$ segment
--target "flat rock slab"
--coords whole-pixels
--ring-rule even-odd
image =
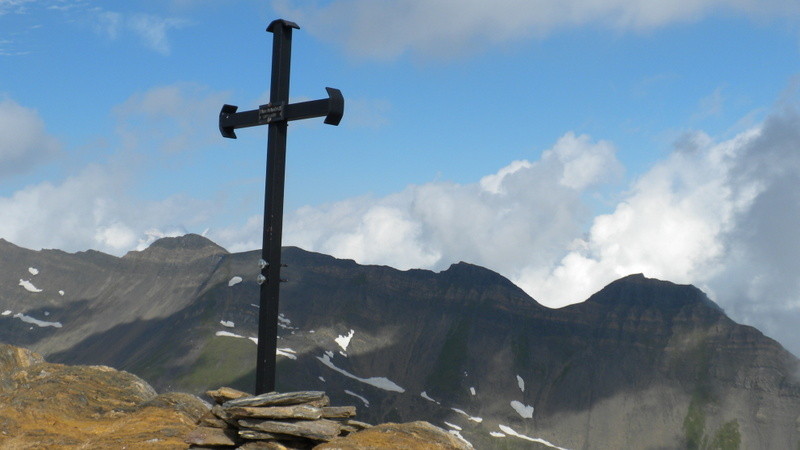
[[[297,447],[295,446],[288,446],[278,442],[270,441],[251,441],[237,448],[237,450],[294,450],[308,448],[312,448],[308,446]]]
[[[322,408],[322,418],[345,418],[354,417],[356,414],[356,406],[344,406],[342,407],[326,407]]]
[[[216,405],[212,407],[211,411],[213,415],[230,425],[234,426],[237,424],[235,419],[220,405]]]
[[[206,395],[213,399],[216,403],[221,404],[227,401],[238,399],[246,397],[251,397],[251,394],[242,391],[227,387],[222,387],[218,389],[206,391]]]
[[[308,404],[312,404],[315,406],[328,406],[329,400],[323,391],[302,391],[300,392],[278,393],[269,393],[226,401],[222,406],[226,409],[233,407],[245,407],[278,406]]]
[[[367,423],[354,420],[346,420],[345,424],[352,427],[356,428],[360,430],[371,428],[374,425],[371,425]]]
[[[270,433],[248,429],[242,429],[238,431],[238,435],[242,438],[246,440],[276,440],[293,439],[297,439],[297,437],[293,436],[275,433]]]
[[[210,411],[208,413],[201,417],[198,423],[199,426],[217,428],[227,428],[227,423],[221,419],[217,417]]]
[[[297,419],[314,420],[322,418],[323,414],[323,409],[306,405],[294,405],[292,406],[251,407],[241,406],[243,407],[230,407],[224,411],[234,418],[255,418],[278,419]]]
[[[207,427],[199,427],[189,433],[185,438],[185,442],[189,444],[201,446],[236,446],[240,441],[235,431],[217,428]]]
[[[301,448],[312,447],[315,445],[319,444],[319,441],[302,438],[296,436],[284,435],[272,433],[261,432],[253,430],[239,430],[239,436],[249,442],[255,442],[265,443],[270,442],[279,443],[290,448]]]
[[[341,431],[341,425],[337,422],[325,419],[310,421],[275,421],[263,420],[243,419],[238,422],[240,427],[268,433],[276,433],[300,437],[322,441],[329,441],[337,437]]]

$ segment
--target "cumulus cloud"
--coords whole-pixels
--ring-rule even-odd
[[[728,140],[717,143],[699,133],[682,140],[674,153],[640,178],[613,213],[596,217],[587,237],[578,241],[576,249],[564,256],[554,270],[543,273],[532,268],[517,279],[520,284],[555,305],[583,300],[599,287],[621,276],[636,272],[677,282],[697,284],[709,290],[734,316],[751,323],[766,318],[758,312],[779,316],[788,312],[800,312],[800,245],[797,232],[800,227],[800,130],[800,115],[795,108],[787,108],[771,115],[764,123]]]
[[[214,116],[202,117],[203,113],[216,110],[224,101],[223,95],[195,85],[172,85],[159,87],[134,95],[116,109],[115,113],[118,123],[116,131],[118,146],[109,150],[109,160],[84,167],[64,179],[33,184],[0,198],[0,236],[18,245],[30,248],[57,248],[69,251],[78,251],[90,248],[117,255],[145,247],[159,237],[178,235],[204,228],[206,223],[220,209],[215,200],[198,200],[182,194],[169,195],[144,200],[135,195],[143,172],[163,163],[165,154],[203,147],[215,129]],[[44,132],[44,124],[33,111],[9,101],[0,102],[0,170],[18,171],[20,167],[41,160],[49,144],[51,153],[56,145]]]
[[[0,97],[0,180],[6,176],[25,172],[35,166],[49,161],[60,150],[60,144],[57,139],[47,133],[44,122],[35,110],[21,105],[10,99]]]
[[[517,279],[518,283],[547,301],[552,306],[561,306],[583,300],[603,285],[628,274],[642,272],[649,276],[681,283],[704,281],[715,271],[726,250],[721,238],[733,227],[738,216],[748,206],[756,192],[753,185],[742,185],[735,192],[729,180],[729,172],[744,145],[756,135],[757,131],[752,130],[726,142],[715,145],[708,136],[698,132],[681,140],[682,147],[637,180],[625,199],[618,204],[612,213],[595,217],[587,237],[575,241],[575,248],[564,256],[554,270],[544,272],[535,267],[527,268]]]
[[[273,3],[281,15],[292,18],[313,33],[332,40],[356,56],[380,59],[393,59],[407,52],[440,57],[488,47],[505,42],[545,35],[556,29],[589,24],[597,24],[617,30],[647,30],[671,24],[698,20],[714,12],[723,11],[759,17],[797,15],[800,11],[799,3],[789,0],[695,0],[676,2],[641,0],[570,0],[505,0],[489,2],[478,0],[442,0],[434,2],[423,0],[401,0],[385,1],[363,0],[338,0],[324,3],[302,1],[280,0]]]
[[[42,183],[24,188],[7,197],[0,197],[0,236],[18,245],[29,248],[55,248],[71,251],[84,250],[90,248],[118,255],[137,248],[142,248],[154,240],[153,236],[184,234],[188,231],[178,223],[192,226],[203,221],[212,208],[210,204],[178,195],[155,201],[139,201],[129,194],[131,175],[126,169],[100,165],[91,165],[60,183]]]
[[[726,141],[716,142],[701,133],[695,133],[680,140],[675,152],[644,175],[634,184],[628,196],[609,214],[596,217],[587,237],[577,240],[574,249],[565,255],[551,271],[531,264],[515,279],[524,289],[553,307],[583,300],[607,283],[627,274],[641,272],[648,276],[697,285],[706,290],[734,319],[757,327],[800,354],[800,336],[795,325],[800,318],[800,240],[796,237],[800,222],[800,115],[793,106],[779,108],[761,124]]]
[[[732,313],[744,320],[785,339],[796,353],[800,353],[800,340],[796,328],[800,315],[800,243],[797,230],[800,226],[800,114],[796,109],[787,108],[768,118],[755,136],[741,148],[740,156],[731,167],[730,178],[733,192],[744,191],[743,196],[752,198],[721,240],[727,251],[724,267],[708,281]]]
[[[466,185],[444,182],[436,182],[410,187],[399,193],[382,198],[356,198],[319,207],[305,207],[289,215],[285,224],[286,243],[368,263],[390,264],[400,268],[444,268],[451,263],[461,260],[479,263],[508,274],[514,274],[521,268],[532,264],[547,267],[581,232],[581,227],[589,218],[589,211],[581,199],[584,190],[620,175],[621,169],[611,144],[568,132],[537,161],[516,161],[475,183]]]

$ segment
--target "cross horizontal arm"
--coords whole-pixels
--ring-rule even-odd
[[[344,98],[338,89],[326,87],[329,98],[286,105],[282,104],[275,105],[269,104],[260,106],[259,109],[240,112],[237,112],[238,106],[223,104],[219,118],[219,128],[223,137],[236,139],[235,129],[263,125],[281,121],[287,121],[326,116],[324,123],[332,125],[338,125],[343,117],[344,107]]]
[[[326,116],[324,123],[332,125],[338,125],[343,115],[344,105],[344,100],[342,94],[338,89],[326,87],[329,97],[328,99],[310,101],[286,105],[285,120],[289,121],[317,117]]]

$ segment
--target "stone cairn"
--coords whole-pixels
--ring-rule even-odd
[[[319,444],[370,427],[370,425],[351,419],[357,414],[355,406],[329,406],[330,400],[323,391],[309,391],[285,393],[268,393],[255,396],[233,389],[224,387],[205,393],[217,403],[198,423],[198,427],[189,434],[185,441],[192,448],[212,448],[235,447],[243,449],[310,449]]]

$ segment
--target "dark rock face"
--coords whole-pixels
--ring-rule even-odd
[[[799,440],[800,390],[797,358],[753,328],[736,324],[698,289],[633,275],[612,283],[583,303],[556,310],[545,308],[499,274],[461,262],[440,273],[362,265],[294,248],[285,248],[281,306],[278,366],[279,391],[323,390],[338,404],[359,403],[359,416],[372,423],[424,420],[452,428],[479,448],[543,445],[542,440],[565,448],[675,448],[705,437],[709,441],[738,436],[743,448],[795,448]],[[157,388],[200,393],[215,386],[230,385],[246,391],[252,390],[256,345],[248,338],[257,336],[258,287],[256,283],[258,252],[230,254],[201,236],[187,236],[158,241],[146,250],[117,258],[95,252],[72,254],[51,250],[32,252],[0,240],[0,309],[15,313],[0,317],[0,340],[32,347],[55,361],[113,365],[143,376]],[[34,325],[13,317],[17,313],[64,325],[60,328]],[[43,291],[31,292],[19,283],[22,278]]]

